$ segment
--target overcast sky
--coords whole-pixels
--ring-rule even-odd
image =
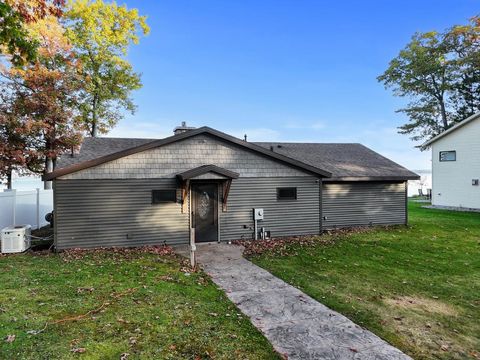
[[[164,0],[160,1],[128,0],[127,5],[147,15],[152,33],[132,49],[129,57],[137,71],[142,73],[144,87],[133,95],[139,109],[135,115],[126,117],[108,136],[157,138],[171,135],[173,127],[185,121],[192,126],[208,126],[241,137],[246,133],[251,141],[355,142],[364,144],[410,169],[430,169],[430,153],[418,151],[407,136],[397,134],[396,128],[405,121],[404,115],[394,113],[405,101],[396,98],[375,79],[416,31],[442,30],[452,25],[464,23],[479,11],[478,1],[470,0],[433,1],[411,0],[394,1],[384,0],[371,1],[241,0],[198,1]]]

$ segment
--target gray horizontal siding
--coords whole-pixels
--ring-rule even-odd
[[[176,189],[176,179],[119,179],[115,180],[55,180],[56,242],[57,248],[112,246],[135,246],[151,244],[184,244],[189,242],[189,211],[182,214],[180,203],[151,204],[151,189]],[[271,178],[240,178],[233,181],[228,200],[228,212],[223,212],[219,206],[221,240],[226,241],[251,237],[253,230],[252,208],[263,208],[265,220],[258,223],[260,227],[265,227],[274,237],[283,236],[318,234],[320,230],[320,187],[315,177],[295,177]],[[327,219],[322,222],[325,228],[375,224],[400,224],[406,222],[405,203],[405,183],[393,183],[360,183],[323,184],[322,213]],[[278,201],[276,197],[276,187],[297,187],[297,200]]]
[[[359,183],[336,183],[334,184],[324,183],[323,186],[322,204],[323,228],[344,227],[374,224],[380,225],[399,224],[406,224],[406,208],[405,183],[357,182]]]
[[[155,189],[176,189],[175,179],[126,179],[124,180],[55,180],[56,244],[58,249],[78,247],[119,246],[137,246],[150,244],[155,245],[189,243],[189,223],[188,212],[182,215],[180,203],[151,204],[151,191]]]
[[[270,230],[273,237],[312,234],[318,234],[320,230],[320,187],[315,177],[286,177],[282,178],[241,178],[233,180],[228,200],[228,212],[220,212],[220,220],[221,240],[226,241],[252,237],[253,225],[252,208],[264,208],[264,221],[259,221],[259,226]],[[297,187],[297,200],[278,201],[276,191],[276,187]]]

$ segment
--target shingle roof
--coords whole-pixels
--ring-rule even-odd
[[[275,153],[328,172],[332,173],[332,177],[323,181],[390,180],[400,180],[417,179],[418,175],[362,145],[355,143],[295,143],[273,142],[258,142],[252,143]],[[84,139],[80,152],[73,157],[66,155],[62,156],[57,163],[57,169],[67,167],[146,144],[159,140],[153,139],[111,138],[88,138]]]
[[[226,177],[231,179],[235,179],[239,177],[239,173],[234,172],[227,169],[222,168],[215,165],[203,165],[196,168],[185,171],[176,175],[181,180],[187,180],[207,173],[212,172]]]
[[[355,143],[295,143],[273,142],[257,142],[255,143],[266,148],[273,149],[272,151],[288,156],[313,166],[322,168],[332,173],[332,177],[323,181],[330,181],[341,180],[345,181],[352,180],[382,180],[382,178],[393,180],[398,179],[398,180],[417,179],[418,175],[361,144]]]
[[[155,139],[125,138],[119,138],[85,137],[78,154],[77,152],[73,157],[68,154],[62,155],[57,162],[57,168],[62,168],[82,162],[95,159],[100,157],[145,144],[157,140]]]

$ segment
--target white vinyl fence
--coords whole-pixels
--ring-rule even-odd
[[[53,210],[53,190],[47,190],[35,189],[37,190],[23,191],[10,190],[0,192],[0,229],[12,225],[17,225],[30,224],[33,230],[39,228],[48,224],[48,223],[45,219],[45,215]]]

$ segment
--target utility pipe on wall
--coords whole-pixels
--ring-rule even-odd
[[[195,253],[196,249],[195,238],[195,228],[192,227],[190,230],[190,258],[191,266],[193,269],[196,265],[196,258]]]

